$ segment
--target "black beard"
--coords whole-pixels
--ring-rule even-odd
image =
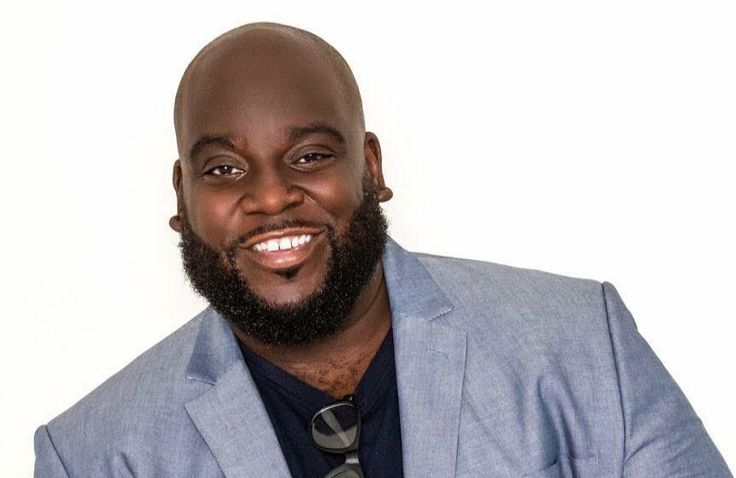
[[[340,237],[336,237],[334,229],[328,225],[325,232],[332,250],[323,287],[300,301],[283,305],[273,304],[256,295],[241,276],[234,261],[235,255],[242,238],[220,251],[206,244],[194,232],[187,220],[185,211],[181,211],[181,251],[184,269],[195,291],[207,299],[214,309],[242,332],[263,344],[284,346],[308,344],[318,339],[331,336],[342,330],[358,297],[370,279],[383,253],[387,238],[387,223],[371,183],[366,181],[364,199],[352,217],[347,231]],[[271,230],[286,227],[326,227],[322,225],[297,220],[281,224]],[[293,277],[298,271],[285,271],[284,277]]]

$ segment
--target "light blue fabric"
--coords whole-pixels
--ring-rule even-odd
[[[405,473],[406,478],[447,477],[642,477],[731,477],[729,471],[688,402],[640,335],[632,318],[612,285],[487,263],[408,253],[390,240],[383,261],[392,309]],[[264,407],[226,321],[209,308],[127,366],[63,414],[36,430],[36,478],[75,477],[194,477],[265,478],[290,476]]]

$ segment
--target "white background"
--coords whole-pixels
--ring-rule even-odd
[[[246,22],[269,19],[313,30],[337,47],[352,65],[363,92],[368,126],[382,141],[386,177],[396,196],[387,207],[393,237],[409,249],[492,261],[614,282],[638,322],[638,326],[685,392],[731,467],[736,467],[735,296],[736,245],[734,165],[736,154],[736,7],[733,2],[698,1],[534,2],[454,2],[410,7],[398,2],[237,2],[12,2],[0,10],[2,219],[0,379],[0,476],[31,476],[33,461],[33,429],[63,411],[117,370],[193,316],[204,304],[189,289],[181,271],[176,236],[166,225],[175,205],[169,176],[176,154],[171,107],[180,74],[197,50],[220,32]]]

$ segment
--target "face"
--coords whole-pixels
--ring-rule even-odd
[[[383,182],[379,144],[375,136],[364,131],[358,117],[345,98],[345,89],[333,68],[315,53],[269,40],[255,45],[247,54],[230,47],[211,52],[198,61],[183,93],[178,141],[181,156],[174,166],[174,182],[181,215],[186,211],[187,225],[203,244],[218,252],[221,262],[236,272],[256,297],[273,306],[288,306],[302,302],[323,288],[340,238],[347,237],[351,221],[363,202],[365,177],[380,200],[391,196]],[[181,231],[181,224],[173,223],[174,228]]]

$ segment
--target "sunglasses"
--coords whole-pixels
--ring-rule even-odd
[[[331,470],[324,478],[365,478],[358,457],[358,448],[360,432],[360,413],[354,396],[350,395],[321,409],[312,417],[310,425],[310,434],[313,444],[319,449],[326,452],[345,455],[345,463]]]

